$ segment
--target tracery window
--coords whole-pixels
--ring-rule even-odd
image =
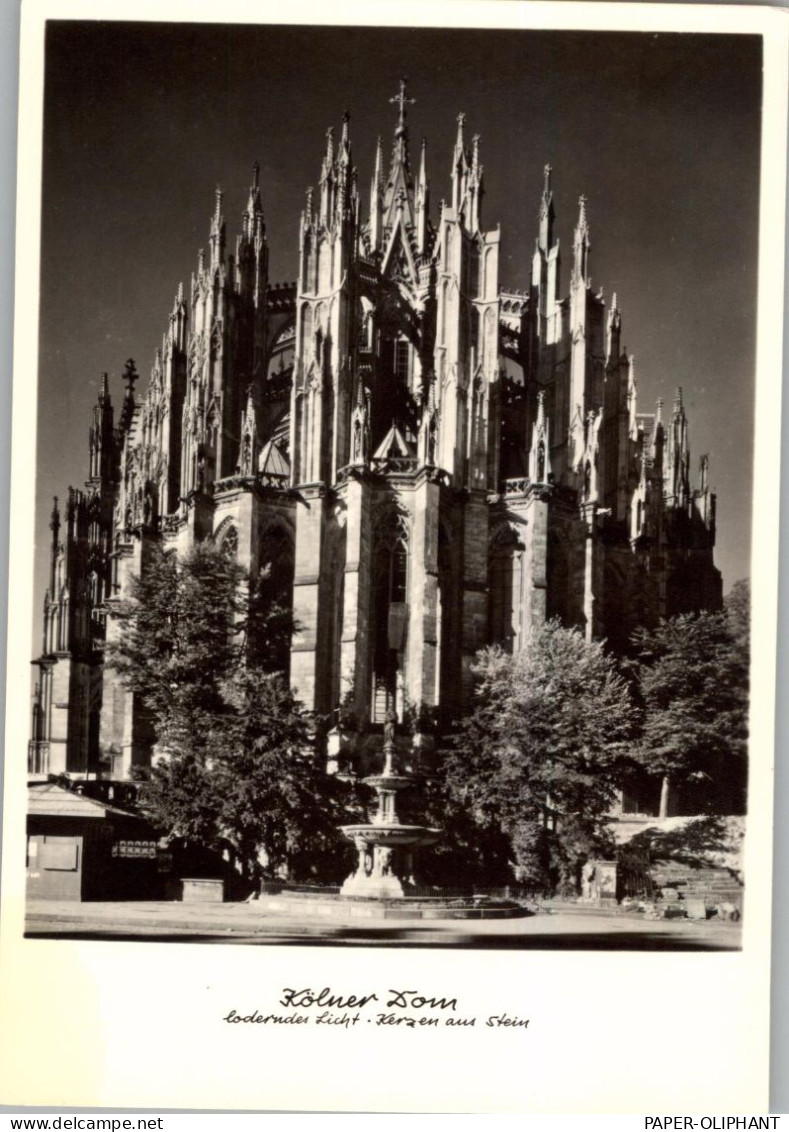
[[[393,513],[378,534],[374,563],[373,592],[373,693],[372,716],[373,722],[383,722],[386,711],[393,707],[401,716],[404,705],[405,663],[408,611],[408,543],[399,517]]]
[[[229,525],[222,535],[220,541],[220,548],[224,556],[233,561],[237,558],[239,546],[238,531],[235,525]]]
[[[523,547],[515,532],[505,525],[495,535],[490,548],[489,558],[489,634],[492,642],[498,644],[507,651],[512,651],[519,631],[519,618]]]
[[[406,339],[398,339],[394,345],[394,370],[397,381],[403,385],[408,386],[409,382],[410,366],[410,345]]]

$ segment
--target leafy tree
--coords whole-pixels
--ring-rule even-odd
[[[174,553],[157,549],[142,576],[132,583],[131,599],[120,608],[120,642],[109,650],[109,659],[126,686],[140,696],[152,715],[159,754],[142,791],[142,803],[152,819],[175,835],[214,850],[231,845],[249,881],[287,871],[308,872],[306,846],[323,866],[341,870],[345,854],[337,828],[344,818],[342,784],[324,774],[316,759],[313,720],[291,692],[282,667],[293,625],[291,614],[272,599],[265,575],[252,594],[243,570],[212,543],[203,543],[177,559]]]
[[[441,838],[427,850],[419,850],[418,875],[423,883],[449,890],[468,890],[500,885],[511,879],[510,863],[512,852],[509,839],[498,823],[473,810],[466,798],[445,775],[439,773],[427,777],[420,785],[420,808],[415,819],[421,824],[441,829]]]
[[[633,735],[635,715],[627,685],[600,643],[586,642],[580,632],[549,622],[535,633],[523,651],[511,656],[494,647],[480,653],[476,667],[477,687],[473,712],[461,722],[445,767],[449,790],[455,799],[463,801],[483,828],[503,831],[508,838],[517,873],[521,879],[546,886],[575,884],[576,871],[585,855],[600,848],[605,840],[605,817],[611,807]]]
[[[244,586],[244,571],[212,544],[204,542],[178,560],[175,553],[155,546],[141,576],[131,580],[130,599],[115,609],[120,625],[120,641],[108,649],[108,660],[128,689],[140,696],[154,720],[158,747],[204,754],[212,722],[227,709],[222,685],[243,660],[248,623],[248,587]]]
[[[323,772],[316,759],[312,721],[291,691],[282,673],[267,672],[261,667],[239,669],[227,683],[224,692],[232,710],[220,730],[212,734],[214,774],[224,828],[233,831],[233,843],[249,869],[275,874],[284,866],[301,877],[319,877],[323,873],[339,880],[349,872],[354,850],[338,833],[338,827],[348,816],[345,809],[347,789],[340,780]]]
[[[740,813],[744,806],[747,777],[749,670],[749,606],[747,584],[737,583],[724,610],[679,616],[661,622],[653,631],[641,630],[635,636],[639,687],[644,706],[643,732],[637,755],[642,766],[662,778],[660,815],[668,814],[672,789],[679,786],[696,796],[696,807],[712,812]]]
[[[751,603],[750,598],[750,585],[748,580],[738,580],[732,587],[729,593],[724,600],[724,608],[727,616],[729,629],[733,642],[741,651],[746,664],[749,660]]]

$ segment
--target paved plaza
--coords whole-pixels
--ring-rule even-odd
[[[435,920],[419,922],[404,920],[343,918],[341,914],[327,918],[295,912],[277,913],[262,909],[254,903],[190,904],[171,902],[102,902],[30,901],[27,908],[26,937],[31,938],[211,943],[328,946],[464,947],[486,949],[673,950],[737,950],[741,945],[740,925],[726,922],[661,921],[647,920],[638,915],[612,914],[586,908],[568,909],[567,905],[520,918],[504,920]]]

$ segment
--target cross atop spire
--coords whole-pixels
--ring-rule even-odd
[[[416,100],[406,96],[407,78],[403,77],[400,81],[400,89],[398,94],[389,99],[390,104],[399,104],[399,113],[398,128],[402,128],[405,126],[406,112],[406,105],[411,105],[415,104]]]
[[[406,107],[416,101],[406,94],[407,78],[400,79],[400,89],[398,94],[389,99],[390,103],[397,105],[399,110],[398,123],[395,129],[391,163],[382,205],[382,217],[383,229],[389,229],[395,221],[398,210],[401,206],[406,214],[406,225],[413,226],[414,188],[409,159],[409,145]]]
[[[551,187],[551,175],[553,171],[553,167],[549,164],[544,165],[544,182],[543,191],[546,196],[550,193]]]

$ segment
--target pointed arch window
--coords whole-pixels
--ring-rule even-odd
[[[401,337],[396,340],[394,344],[394,365],[393,365],[395,377],[399,384],[409,386],[410,368],[410,345],[407,339]]]
[[[373,698],[372,713],[374,722],[382,722],[386,711],[393,708],[401,714],[403,706],[403,690],[405,683],[405,652],[408,612],[407,600],[409,569],[407,539],[397,523],[380,533],[375,556],[373,600]]]
[[[523,560],[523,546],[516,533],[508,525],[504,525],[495,533],[489,552],[489,634],[491,642],[498,644],[508,652],[512,652],[519,634]]]
[[[236,525],[229,525],[221,536],[219,545],[222,553],[228,560],[236,561],[238,554],[239,544],[238,531]]]

